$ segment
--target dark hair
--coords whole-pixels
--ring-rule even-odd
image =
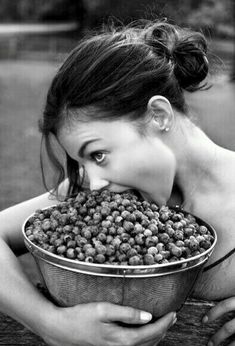
[[[78,163],[66,154],[66,172],[53,150],[51,143],[52,139],[65,121],[76,117],[76,109],[86,107],[89,118],[115,119],[128,116],[132,120],[140,120],[144,113],[149,99],[154,95],[161,95],[167,98],[175,109],[185,114],[188,112],[184,97],[183,90],[192,92],[204,88],[206,84],[200,85],[208,73],[208,61],[206,57],[207,47],[205,37],[200,33],[191,31],[165,22],[148,22],[144,21],[127,27],[107,29],[99,34],[83,39],[71,53],[62,65],[54,78],[48,92],[44,113],[40,123],[40,129],[42,133],[48,155],[55,168],[60,172],[57,180],[56,188],[67,175],[69,179],[69,194],[77,193],[81,185]]]

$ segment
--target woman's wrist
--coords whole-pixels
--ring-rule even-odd
[[[50,344],[54,344],[56,340],[60,340],[62,346],[63,344],[63,339],[67,340],[69,331],[69,327],[71,327],[71,323],[69,321],[71,317],[71,310],[68,308],[59,307],[51,303],[47,307],[45,312],[40,314],[40,323],[37,329],[37,333],[46,343]]]
[[[28,302],[25,302],[25,306],[23,310],[21,306],[21,314],[16,312],[15,316],[12,316],[27,328],[37,335],[38,335],[44,339],[46,335],[50,335],[52,330],[57,326],[57,321],[58,311],[61,309],[54,304],[43,294],[41,290],[37,290],[39,289],[32,285],[33,291],[28,291]]]
[[[50,337],[53,330],[53,334],[58,326],[58,325],[60,313],[59,313],[61,308],[58,307],[48,300],[46,300],[40,307],[39,311],[38,311],[36,323],[34,323],[33,328],[35,333],[43,338],[47,337],[46,336]]]

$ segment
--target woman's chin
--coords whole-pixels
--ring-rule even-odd
[[[135,190],[133,188],[124,186],[110,186],[109,189],[111,192],[118,193],[129,192],[133,191],[134,192]]]
[[[159,195],[158,194],[157,198],[153,198],[152,195],[149,194],[145,192],[139,191],[139,192],[143,199],[147,200],[146,201],[155,203],[160,207],[164,205],[166,205],[167,201],[167,199]]]

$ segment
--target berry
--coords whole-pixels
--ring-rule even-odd
[[[141,263],[140,264],[140,260],[139,256],[135,255],[135,256],[130,257],[128,261],[129,264],[132,265],[140,265]]]
[[[158,253],[158,249],[156,247],[152,246],[153,247],[148,248],[147,253],[152,255],[156,255]]]
[[[154,256],[153,255],[148,253],[148,255],[147,253],[144,257],[144,263],[147,265],[151,265],[155,263]]]

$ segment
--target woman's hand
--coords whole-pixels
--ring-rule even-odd
[[[231,297],[218,303],[217,305],[210,310],[206,316],[204,316],[203,321],[205,323],[213,321],[218,318],[219,318],[226,313],[233,311],[235,311],[235,297]],[[213,336],[210,340],[208,344],[208,346],[218,346],[222,342],[234,334],[235,336],[235,318],[222,325],[224,326],[215,334]],[[227,346],[235,346],[235,341],[231,343]]]
[[[161,318],[157,321],[153,323],[147,324],[151,319],[151,314],[129,307],[108,303],[89,303],[67,308],[58,308],[54,318],[49,324],[46,332],[47,336],[41,335],[48,344],[52,346],[125,346],[155,346],[163,338],[169,327],[173,325],[176,320],[174,313],[170,313]],[[125,323],[139,326],[124,326]]]

